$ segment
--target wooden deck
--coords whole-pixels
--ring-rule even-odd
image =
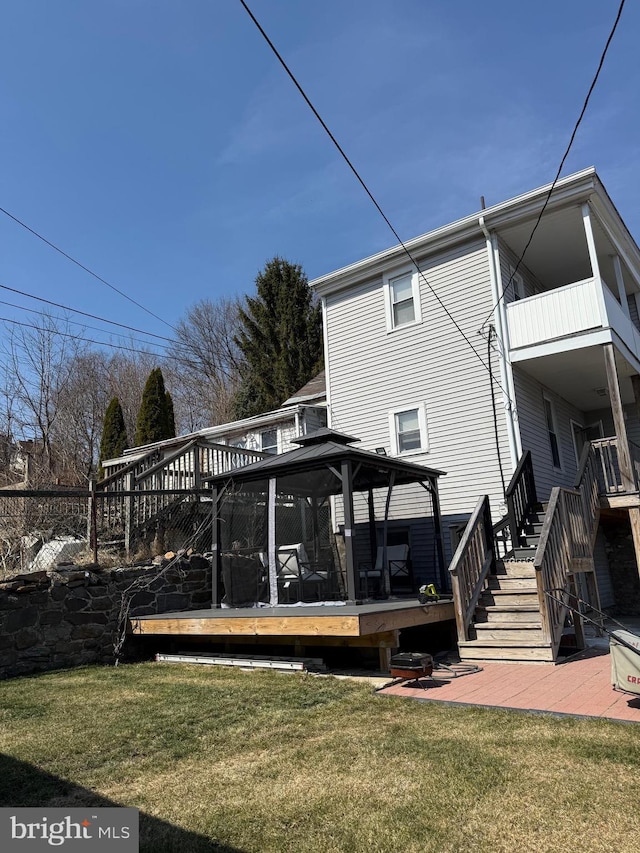
[[[229,638],[238,636],[293,637],[334,637],[355,638],[395,631],[405,628],[431,624],[456,619],[451,601],[422,605],[411,599],[380,602],[357,605],[326,605],[314,607],[277,607],[197,610],[141,616],[130,619],[130,632],[137,635],[187,635],[212,636]]]

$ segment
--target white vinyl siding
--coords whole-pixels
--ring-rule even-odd
[[[406,327],[401,334],[387,334],[385,311],[385,288],[382,276],[326,298],[326,348],[331,380],[331,427],[359,438],[363,449],[382,447],[392,454],[389,432],[389,412],[398,410],[400,402],[427,401],[429,453],[412,455],[412,461],[447,472],[439,481],[444,527],[471,514],[480,496],[489,493],[496,520],[503,498],[494,430],[489,374],[481,362],[486,362],[486,340],[478,334],[479,326],[492,307],[488,259],[484,241],[478,241],[419,262],[429,284],[420,279],[420,298],[423,322]],[[498,431],[503,467],[508,482],[511,473],[502,390],[494,383]],[[416,506],[409,499],[404,506],[394,501],[392,509],[395,518],[410,517]],[[449,319],[429,287],[433,288],[466,334],[466,341]],[[494,354],[494,376],[499,377],[497,358]]]
[[[523,451],[531,450],[537,491],[539,500],[547,500],[553,485],[573,487],[577,471],[571,422],[587,423],[592,421],[594,413],[587,415],[557,395],[549,391],[536,380],[514,364],[514,382],[516,390],[517,413]],[[564,464],[563,470],[554,469],[553,465],[543,402],[545,393],[553,401],[556,417],[557,436],[560,457]]]

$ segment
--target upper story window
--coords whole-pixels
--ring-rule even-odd
[[[428,443],[426,423],[426,415],[424,406],[420,405],[413,408],[396,409],[390,412],[390,435],[394,455],[424,452],[428,451]]]
[[[511,282],[510,286],[511,296],[513,301],[518,301],[526,297],[525,287],[523,278],[520,273],[516,273],[514,267],[509,267],[509,279],[506,280]]]
[[[546,425],[548,434],[553,467],[560,470],[562,469],[559,445],[556,415],[554,403],[550,398],[544,396],[543,399]]]
[[[389,331],[401,327],[418,323],[421,319],[420,310],[418,278],[411,269],[384,276],[384,281],[386,304],[387,327]]]
[[[261,442],[261,451],[269,454],[276,455],[278,452],[277,429],[272,429],[261,432],[260,436]]]

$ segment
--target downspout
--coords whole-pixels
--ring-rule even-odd
[[[496,256],[494,243],[491,235],[486,226],[484,217],[480,216],[478,222],[486,241],[486,247],[489,263],[492,300],[496,308],[494,312],[496,337],[498,344],[498,354],[501,384],[503,391],[503,402],[506,414],[507,432],[512,471],[515,471],[522,452],[519,433],[514,420],[514,408],[515,392],[511,367],[507,359],[508,345],[506,330],[506,318],[503,313],[504,304],[501,299],[500,280],[496,266]]]

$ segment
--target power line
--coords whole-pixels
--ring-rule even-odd
[[[0,288],[28,298],[36,300],[52,306],[61,309],[125,329],[130,331],[157,338],[170,343],[176,343],[173,339],[151,332],[140,329],[90,313],[41,297],[26,292],[0,283]],[[24,308],[23,310],[29,311],[33,309]],[[20,308],[23,306],[13,306]]]
[[[313,104],[277,49],[244,0],[239,1],[263,37],[308,106],[315,116],[352,172],[410,260],[421,279],[426,285],[457,330],[464,339],[485,370],[491,373],[491,369],[486,364],[474,346],[420,269],[417,262],[403,241],[367,185]],[[511,404],[515,405],[508,393],[498,381],[493,379]]]
[[[64,318],[49,314],[44,311],[39,311],[36,309],[30,309],[20,305],[6,301],[0,299],[0,305],[3,305],[21,310],[31,314],[35,314],[59,322],[69,322]],[[142,345],[157,346],[165,349],[167,348],[165,344],[160,344],[152,341],[138,340],[137,342]],[[91,329],[92,331],[105,332],[105,329],[89,325],[83,325],[82,329]]]
[[[481,326],[482,331],[491,317],[504,298],[514,279],[537,230],[555,187],[559,179],[562,169],[574,142],[578,130],[586,111],[592,93],[595,87],[604,64],[605,58],[621,17],[626,0],[621,0],[614,23],[611,29],[599,61],[597,69],[588,91],[578,118],[575,124],[569,141],[555,176],[528,240],[507,283],[504,287],[502,293]]]
[[[139,354],[145,351],[145,350],[135,348],[102,341],[97,341],[80,335],[61,331],[57,329],[49,331],[53,334],[59,336],[97,345],[132,352]],[[0,317],[0,321],[27,328],[33,329],[37,331],[47,331],[36,325],[23,322],[10,318],[4,317]],[[146,351],[147,352],[152,355],[162,359],[175,359],[175,357],[159,353]]]
[[[64,257],[115,292],[148,314],[161,322],[176,332],[177,331],[174,326],[144,306],[89,268],[32,228],[4,208],[0,207],[0,212],[4,214]]]

